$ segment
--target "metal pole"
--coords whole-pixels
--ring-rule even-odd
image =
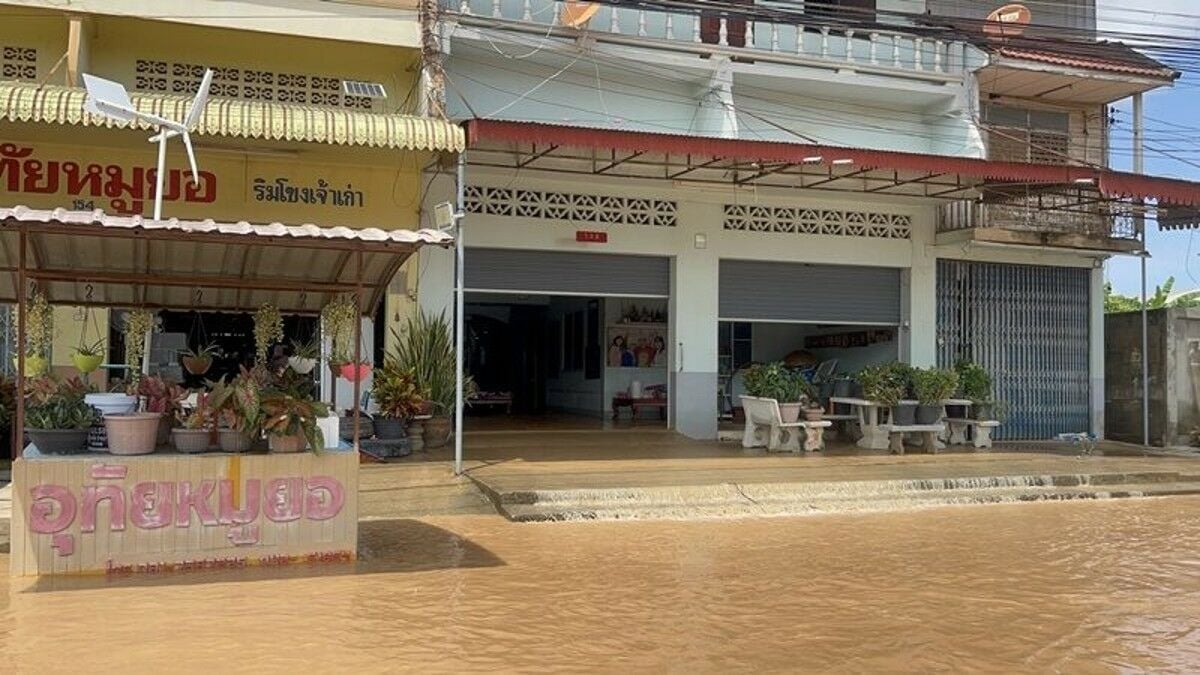
[[[1140,255],[1141,293],[1141,343],[1142,415],[1143,446],[1150,446],[1150,415],[1149,411],[1150,393],[1148,349],[1147,278],[1147,259],[1149,255],[1146,247],[1145,217],[1139,200],[1136,218],[1136,224],[1138,232],[1142,238],[1143,249]],[[1141,93],[1136,93],[1132,100],[1133,124],[1133,172],[1139,174],[1144,173],[1144,133],[1143,98]]]
[[[160,221],[162,208],[164,179],[166,156],[167,139],[165,130],[160,130],[158,137],[159,141],[157,166],[156,181],[156,187],[154,207],[154,219]]]
[[[1142,346],[1141,359],[1142,399],[1142,410],[1143,446],[1150,446],[1149,418],[1149,403],[1150,399],[1149,388],[1148,347],[1147,282],[1147,256],[1144,251],[1140,257],[1141,271],[1141,340]]]
[[[362,351],[363,289],[362,285],[363,271],[363,253],[361,249],[356,254],[356,287],[355,344],[355,361],[353,369],[354,376],[353,385],[354,446],[355,453],[359,451],[360,436],[361,380]],[[336,388],[336,379],[333,384]]]
[[[464,259],[463,216],[465,204],[465,155],[460,153],[457,160],[456,178],[455,229],[455,279],[456,283],[455,302],[456,381],[455,432],[455,448],[454,471],[456,475],[462,474],[463,468],[463,441],[464,383],[465,379],[464,366]]]

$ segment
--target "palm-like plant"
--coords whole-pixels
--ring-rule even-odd
[[[388,358],[398,368],[410,372],[419,394],[441,414],[446,414],[455,408],[456,388],[456,361],[450,325],[444,314],[434,316],[423,312],[409,319],[403,331],[399,333],[393,330],[395,348]],[[468,377],[464,384],[464,393],[472,390],[473,384]]]

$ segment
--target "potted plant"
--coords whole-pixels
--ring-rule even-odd
[[[780,361],[766,364],[756,364],[748,368],[744,375],[744,382],[747,394],[754,397],[776,400],[779,407],[781,419],[784,423],[792,423],[798,421],[802,407],[801,400],[805,389],[798,383],[799,378]]]
[[[894,425],[903,426],[910,426],[916,424],[917,403],[910,400],[912,396],[912,373],[913,369],[910,365],[900,362],[893,362],[885,366],[885,374],[898,394],[898,400],[892,404],[892,420]]]
[[[319,453],[324,447],[323,435],[317,425],[317,418],[325,416],[327,409],[323,404],[307,398],[302,398],[278,391],[263,394],[261,401],[262,429],[266,432],[271,452],[281,453],[302,452],[307,445]]]
[[[208,396],[208,404],[216,413],[219,424],[217,431],[218,445],[223,452],[244,452],[251,449],[254,437],[258,434],[261,414],[260,385],[253,376],[244,371],[229,383],[223,379],[210,383],[211,390]]]
[[[206,344],[194,350],[190,349],[184,351],[181,356],[181,362],[186,371],[192,375],[201,376],[205,374],[209,371],[218,352],[216,345]]]
[[[397,440],[405,437],[405,422],[420,411],[424,403],[411,372],[402,368],[393,360],[389,360],[376,374],[372,384],[372,397],[380,409],[374,419],[375,436],[381,440]]]
[[[456,392],[456,363],[453,342],[449,323],[444,315],[433,316],[423,312],[409,319],[402,334],[394,332],[394,351],[389,357],[401,368],[411,372],[419,393],[431,406],[431,419],[424,421],[424,440],[426,448],[437,448],[446,444],[453,429],[449,415],[455,410]],[[473,383],[468,376],[464,382],[464,395],[468,394],[473,388]]]
[[[801,402],[804,417],[806,421],[819,421],[823,418],[825,411],[821,403],[821,398],[819,389],[801,375],[797,373],[795,377],[796,381],[801,393]]]
[[[993,380],[987,370],[977,363],[967,360],[961,360],[955,366],[958,375],[959,385],[959,392],[962,397],[973,402],[971,411],[975,419],[982,420],[993,419],[994,410],[993,391]]]
[[[320,345],[318,339],[315,337],[303,343],[295,341],[291,341],[292,354],[288,358],[288,366],[297,373],[304,375],[311,373],[317,364],[320,356]]]
[[[941,421],[943,410],[942,402],[954,394],[958,386],[958,375],[954,370],[932,367],[924,369],[913,369],[911,374],[914,394],[918,402],[918,407],[916,413],[916,423],[922,425],[936,424]]]
[[[201,392],[198,396],[196,407],[181,420],[182,426],[171,431],[172,440],[175,447],[179,452],[186,453],[206,452],[213,444],[217,419],[216,411],[211,407],[210,394]]]
[[[893,409],[893,422],[899,424],[895,419],[895,409],[905,392],[904,386],[897,376],[894,368],[890,365],[875,365],[863,368],[856,376],[856,380],[861,387],[864,398],[877,403],[882,407]]]
[[[164,445],[169,441],[172,422],[181,409],[182,402],[188,393],[180,386],[159,376],[144,376],[138,380],[136,390],[137,395],[145,399],[145,413],[158,414],[157,421],[159,425],[156,437],[158,445]]]
[[[94,411],[85,401],[87,388],[78,377],[63,380],[47,375],[30,380],[26,386],[25,426],[31,440],[40,452],[48,454],[76,454],[86,451],[88,432],[94,418]]]
[[[78,371],[82,374],[88,374],[98,369],[102,363],[106,352],[106,342],[102,339],[90,344],[82,343],[76,347],[72,354],[72,361]]]

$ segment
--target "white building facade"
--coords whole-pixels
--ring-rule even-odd
[[[1102,210],[1050,209],[1095,178],[1076,178],[1050,191],[987,175],[986,162],[938,165],[947,157],[1096,168],[1105,162],[1107,103],[1171,82],[1170,71],[1145,65],[1141,74],[1054,65],[1033,55],[1003,57],[985,40],[955,39],[917,25],[923,2],[880,2],[866,14],[781,16],[670,13],[601,5],[582,28],[567,26],[581,6],[528,0],[472,0],[445,8],[442,46],[450,115],[468,123],[463,240],[468,312],[512,326],[534,306],[542,363],[508,368],[508,381],[539,400],[535,407],[606,417],[615,396],[661,382],[667,393],[667,424],[690,438],[713,439],[733,397],[732,372],[749,361],[776,360],[804,350],[849,375],[868,363],[901,360],[917,366],[948,365],[967,357],[990,368],[1008,408],[1006,438],[1034,439],[1083,430],[1103,435],[1103,261],[1141,248],[1141,229],[1110,202]],[[434,312],[453,309],[454,259],[450,252],[421,252],[419,303]],[[662,324],[662,347],[625,364],[618,357],[638,332],[637,323]],[[455,198],[454,168],[428,170],[424,210]],[[816,148],[813,155],[755,159],[703,141],[744,142],[762,157],[777,147]],[[1068,79],[1068,94],[1032,94],[1040,83]],[[490,354],[524,361],[530,350],[505,348]]]

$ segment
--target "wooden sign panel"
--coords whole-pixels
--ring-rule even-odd
[[[150,455],[136,458],[99,455],[18,459],[13,465],[13,505],[10,568],[12,576],[93,573],[118,574],[179,571],[253,565],[352,560],[357,553],[357,454],[331,451],[321,455],[309,453],[258,455]]]

